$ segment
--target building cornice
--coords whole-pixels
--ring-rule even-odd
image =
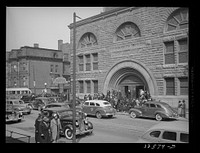
[[[120,13],[122,13],[126,11],[132,11],[133,9],[137,9],[140,7],[119,7],[105,12],[103,12],[97,15],[81,20],[76,22],[76,27],[82,26],[82,25],[86,24],[99,20],[104,19],[111,16],[116,15]],[[72,22],[69,26],[68,24],[69,29],[72,29],[73,28],[73,24]]]

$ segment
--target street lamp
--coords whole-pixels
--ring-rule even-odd
[[[76,17],[79,17],[77,18],[81,19],[80,17],[76,16],[76,14],[74,11],[73,18],[73,106],[72,104],[73,108],[73,141],[71,142],[76,143],[76,128],[75,124],[76,120],[76,107],[75,109],[76,105],[75,107],[76,101]]]
[[[46,88],[47,84],[46,81],[44,84],[45,88],[44,91],[46,94],[47,90]]]

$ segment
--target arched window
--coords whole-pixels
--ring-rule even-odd
[[[185,9],[180,9],[175,11],[175,12],[171,14],[167,20],[166,29],[166,31],[170,31],[175,30],[188,28],[188,9],[184,8]]]
[[[94,34],[93,34],[89,32],[87,33],[85,33],[81,38],[78,44],[78,48],[83,48],[93,46],[98,44],[97,41],[97,40]]]
[[[133,23],[131,22],[127,22],[125,23],[124,23],[117,28],[116,33],[116,41],[118,41],[128,39],[135,37],[139,37],[141,36],[139,28]]]

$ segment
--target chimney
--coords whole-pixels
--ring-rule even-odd
[[[39,48],[39,44],[38,43],[34,43],[34,48]]]
[[[63,40],[58,40],[58,50],[62,50],[62,48]]]

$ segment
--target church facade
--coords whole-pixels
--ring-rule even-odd
[[[138,98],[138,94],[141,89],[148,91],[152,97],[152,98],[166,102],[173,106],[177,106],[179,100],[186,100],[186,106],[188,106],[188,84],[189,80],[188,75],[188,62],[189,52],[188,48],[189,30],[189,21],[188,16],[189,12],[188,8],[172,7],[118,7],[116,8],[104,8],[104,12],[86,19],[80,20],[76,22],[76,74],[77,95],[82,98],[86,94],[102,93],[106,94],[108,90],[116,90],[121,92],[123,96],[130,94],[131,98]],[[70,43],[73,47],[73,22],[68,26],[70,29]],[[71,74],[73,73],[72,70],[73,61],[71,59]],[[71,50],[71,58],[73,55],[72,48]],[[76,15],[81,17],[81,13]]]

